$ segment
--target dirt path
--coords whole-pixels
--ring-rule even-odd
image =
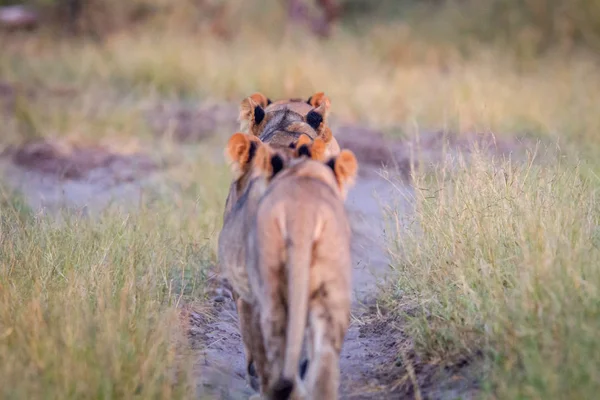
[[[354,300],[352,311],[353,320],[345,340],[340,362],[342,378],[341,391],[343,399],[363,399],[390,398],[384,394],[394,376],[385,370],[393,368],[397,355],[394,339],[381,323],[369,321],[377,283],[384,279],[389,269],[388,262],[383,244],[383,218],[380,203],[391,204],[397,197],[396,192],[387,181],[381,178],[373,167],[363,167],[355,186],[349,193],[347,204],[354,232],[353,251],[354,262],[353,279]],[[202,336],[205,344],[203,355],[197,364],[198,374],[202,379],[201,392],[209,393],[223,399],[246,399],[252,392],[246,385],[244,375],[244,360],[242,342],[238,331],[235,307],[230,295],[224,287],[217,284],[215,289],[214,304],[217,318],[202,327],[197,325],[205,322],[196,314],[197,334]],[[406,186],[407,193],[411,190]]]

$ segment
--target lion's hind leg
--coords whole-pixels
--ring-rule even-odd
[[[309,315],[309,324],[312,352],[306,379],[307,390],[311,399],[320,400],[337,399],[340,380],[339,358],[344,337],[348,324],[344,310],[340,313],[330,307],[326,300],[319,296],[311,301]]]
[[[280,285],[277,279],[269,279],[268,290],[261,301],[260,320],[260,324],[263,335],[263,344],[266,351],[267,364],[266,371],[267,375],[274,380],[278,379],[283,370],[286,345],[286,339],[287,317],[286,308],[280,295]],[[293,388],[293,381],[289,386],[289,388],[281,385],[269,389],[276,392],[285,392],[289,389],[290,393]],[[283,399],[288,397],[289,393],[281,395]]]
[[[246,379],[249,385],[253,390],[258,391],[260,390],[259,378],[257,373],[256,358],[255,353],[260,350],[255,348],[257,343],[261,342],[260,337],[256,339],[256,335],[260,335],[259,330],[257,333],[254,318],[253,306],[236,295],[234,295],[239,321],[240,334],[243,342],[246,365]]]

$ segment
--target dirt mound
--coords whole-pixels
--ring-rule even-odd
[[[11,156],[14,164],[22,168],[44,174],[52,175],[63,179],[80,180],[93,178],[93,172],[99,170],[116,177],[117,181],[131,181],[135,179],[138,173],[153,171],[158,166],[149,158],[143,154],[124,155],[114,153],[104,147],[86,147],[68,144],[56,141],[38,141],[26,144],[18,148],[9,148],[4,153]]]

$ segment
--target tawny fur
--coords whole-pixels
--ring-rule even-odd
[[[322,91],[313,95],[307,100],[295,99],[279,100],[272,103],[263,93],[255,93],[243,100],[240,106],[239,120],[241,124],[241,129],[247,129],[248,133],[259,137],[263,142],[268,143],[275,147],[285,147],[298,138],[300,134],[305,134],[312,138],[321,137],[327,144],[327,156],[339,155],[340,147],[327,124],[327,120],[330,108],[330,100]],[[312,111],[321,116],[322,120],[321,124],[312,128],[307,122],[308,114]],[[265,117],[256,119],[257,109]]]
[[[241,332],[254,331],[251,325],[254,320],[249,301],[251,296],[246,269],[246,257],[245,238],[251,228],[259,201],[267,188],[272,173],[269,169],[271,158],[277,155],[286,163],[289,158],[292,150],[276,152],[254,136],[241,133],[236,133],[230,137],[225,151],[225,155],[231,163],[234,179],[230,186],[229,193],[227,197],[223,219],[223,226],[218,239],[218,253],[219,263],[224,275],[232,285],[234,297],[239,316]],[[251,349],[261,342],[253,343],[251,336],[243,336],[247,367],[252,364]],[[251,377],[247,376],[252,386],[258,389],[257,385],[252,383]]]
[[[333,170],[325,163],[306,158],[290,166],[272,180],[258,207],[254,227],[247,239],[247,265],[255,312],[260,318],[260,330],[264,344],[254,354],[263,394],[271,399],[284,398],[293,390],[292,398],[305,397],[311,399],[333,400],[338,398],[339,376],[339,356],[350,317],[351,281],[350,228],[344,205],[346,191],[356,175],[357,165],[354,155],[345,149],[333,162]],[[308,329],[309,355],[310,360],[305,386],[298,376],[299,359],[306,329]]]
[[[275,150],[252,135],[237,133],[230,137],[225,152],[226,157],[231,161],[234,178],[226,202],[222,228],[218,240],[218,253],[219,263],[224,275],[231,283],[238,313],[248,371],[253,362],[255,350],[261,353],[262,339],[251,334],[260,328],[252,325],[257,320],[253,314],[252,301],[253,297],[249,285],[246,264],[247,255],[246,238],[253,226],[259,201],[266,190],[274,173],[273,166],[279,163],[283,169],[299,155],[299,147],[308,145],[315,148],[315,156],[321,158],[325,144],[319,139],[313,142],[310,138],[303,136],[299,140],[300,145],[295,150],[288,148]],[[252,377],[248,376],[252,386],[258,389],[257,384],[253,384]]]

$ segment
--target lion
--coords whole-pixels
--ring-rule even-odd
[[[252,297],[246,267],[246,252],[245,239],[253,224],[260,199],[266,190],[270,180],[280,172],[295,157],[299,157],[309,144],[316,157],[321,157],[325,150],[325,144],[320,138],[313,141],[307,136],[302,136],[298,141],[298,149],[287,148],[276,150],[267,144],[261,142],[257,137],[237,132],[229,138],[225,152],[227,158],[231,161],[235,177],[231,185],[226,201],[223,219],[223,226],[218,239],[218,259],[225,276],[232,286],[232,291],[238,312],[246,359],[247,379],[251,387],[258,391],[252,353],[253,341],[251,335],[244,335],[244,332],[252,332],[253,313],[250,304]]]
[[[241,101],[239,120],[242,126],[247,125],[248,133],[258,137],[264,142],[270,144],[274,147],[284,147],[297,140],[303,133],[313,139],[320,137],[327,145],[326,156],[338,155],[341,149],[326,122],[330,107],[330,100],[323,92],[313,94],[306,102],[300,99],[281,100],[273,102],[261,93],[255,93]]]
[[[247,272],[253,297],[254,329],[259,329],[263,341],[253,348],[253,355],[260,382],[260,393],[270,399],[286,399],[294,397],[329,400],[337,398],[340,378],[339,357],[350,319],[352,258],[350,251],[351,231],[344,204],[347,190],[353,184],[358,167],[354,154],[347,149],[323,162],[313,158],[307,144],[297,144],[297,154],[310,156],[286,168],[273,178],[258,205],[253,227],[247,236],[246,253]],[[299,371],[299,361],[306,333],[309,361],[305,386]]]

